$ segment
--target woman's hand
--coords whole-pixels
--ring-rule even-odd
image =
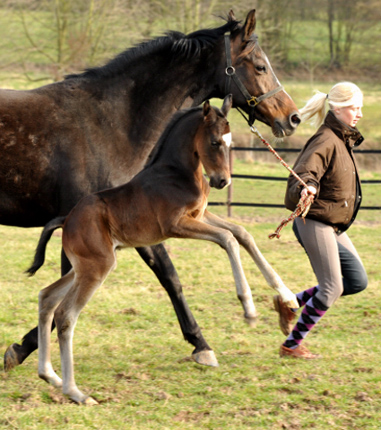
[[[309,194],[316,195],[317,189],[313,186],[309,186],[304,188],[303,189],[301,192],[301,197],[305,196]]]

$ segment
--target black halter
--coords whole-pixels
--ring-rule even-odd
[[[233,80],[245,98],[250,108],[249,115],[248,119],[241,110],[237,106],[237,109],[246,120],[251,127],[255,120],[254,114],[256,106],[261,102],[266,99],[270,97],[283,90],[283,86],[279,86],[269,92],[257,97],[251,96],[239,78],[236,74],[235,69],[232,65],[231,57],[230,40],[230,34],[225,34],[225,42],[226,62],[227,66],[225,70],[227,77],[225,85],[225,95],[229,94],[231,81]]]

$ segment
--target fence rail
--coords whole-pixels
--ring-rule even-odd
[[[235,202],[233,200],[233,194],[232,187],[229,187],[228,192],[228,197],[226,202],[209,202],[208,205],[213,206],[227,206],[227,213],[229,217],[232,215],[231,210],[232,207],[255,207],[278,208],[285,208],[284,204],[257,203]],[[254,175],[232,174],[232,179],[266,180],[275,181],[287,181],[287,177],[278,177]],[[231,147],[231,157],[230,161],[231,165],[231,169],[233,172],[233,151],[269,152],[267,148],[253,147]],[[354,153],[363,154],[381,154],[381,150],[354,150]],[[301,149],[295,148],[273,148],[278,152],[289,152],[297,153],[301,151]],[[381,210],[381,206],[361,206],[359,210]],[[361,184],[381,184],[381,180],[361,180]]]

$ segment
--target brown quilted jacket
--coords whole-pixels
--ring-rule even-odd
[[[314,219],[333,226],[338,233],[347,230],[356,217],[361,201],[361,186],[355,159],[354,160],[353,148],[361,144],[364,139],[357,128],[352,128],[339,121],[331,111],[329,111],[324,122],[314,136],[310,138],[299,155],[294,166],[294,170],[307,184],[316,187],[317,193],[314,201],[308,213],[307,218]],[[288,179],[285,201],[285,205],[289,210],[294,211],[300,198],[300,193],[303,187],[291,174]]]

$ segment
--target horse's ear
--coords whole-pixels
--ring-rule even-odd
[[[236,21],[236,20],[233,10],[230,10],[228,14],[228,20],[231,21]]]
[[[226,118],[232,106],[232,94],[230,94],[226,96],[223,102],[223,104],[221,110]]]
[[[248,13],[246,20],[242,30],[242,40],[245,41],[249,40],[251,36],[254,32],[256,25],[256,19],[255,12],[256,14],[255,8]]]
[[[204,117],[207,117],[209,113],[211,108],[209,100],[206,100],[203,105],[203,113]]]
[[[217,115],[215,110],[210,104],[209,100],[208,100],[204,102],[203,106],[203,110],[204,120],[207,124],[211,125],[212,124],[216,121]]]

